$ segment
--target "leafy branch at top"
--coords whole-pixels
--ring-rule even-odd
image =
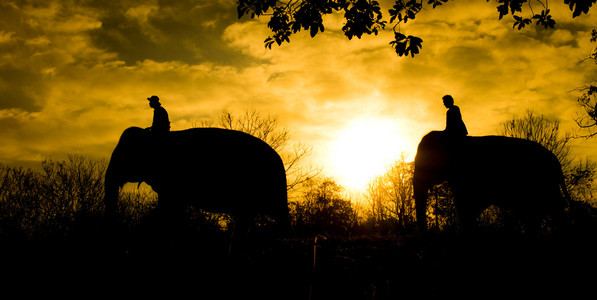
[[[430,6],[434,9],[445,4],[448,0],[395,0],[393,7],[387,11],[390,17],[389,21],[384,21],[381,7],[378,1],[374,0],[292,0],[288,1],[266,0],[237,0],[237,10],[239,19],[246,15],[252,18],[263,16],[271,16],[267,25],[273,34],[265,40],[265,46],[271,49],[273,44],[280,45],[285,42],[290,43],[290,36],[302,30],[309,31],[311,38],[325,30],[323,16],[334,13],[342,13],[345,21],[342,30],[348,39],[355,37],[360,38],[364,35],[376,35],[388,25],[393,23],[394,39],[389,43],[399,56],[416,55],[422,47],[422,39],[418,37],[401,33],[399,25],[415,19],[418,13],[424,9],[424,5]],[[498,4],[497,8],[499,20],[508,15],[512,15],[514,22],[513,27],[520,30],[533,22],[546,28],[554,28],[555,22],[551,15],[547,0],[497,0]],[[587,12],[597,0],[562,0],[568,5],[573,18]],[[528,18],[517,15],[522,12],[526,3],[532,16]],[[533,5],[542,7],[541,13],[534,13]]]
[[[575,90],[581,94],[577,100],[579,105],[584,109],[585,113],[584,115],[577,117],[575,121],[580,128],[587,131],[589,133],[580,135],[580,137],[590,138],[591,137],[597,136],[597,80],[594,80]],[[587,60],[591,60],[595,63],[597,63],[597,48],[596,46],[587,57],[578,63],[581,63]],[[597,29],[592,29],[590,41],[592,43],[597,42]]]

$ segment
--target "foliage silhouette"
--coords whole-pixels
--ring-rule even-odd
[[[370,210],[368,214],[369,223],[380,229],[393,222],[396,226],[391,226],[393,231],[404,232],[408,232],[414,227],[415,221],[415,207],[414,203],[412,178],[414,171],[414,163],[410,162],[406,162],[404,156],[399,160],[395,161],[388,169],[384,175],[379,176],[370,182],[367,188],[366,197],[369,202],[369,206]]]
[[[70,154],[65,161],[42,160],[42,168],[38,171],[30,169],[17,168],[4,165],[0,166],[0,210],[2,223],[0,232],[5,234],[9,231],[24,238],[37,239],[48,237],[70,235],[80,231],[95,230],[101,224],[100,219],[103,214],[104,180],[107,161],[103,159],[80,155]],[[127,207],[127,213],[123,220],[127,225],[132,227],[139,222],[150,206],[152,201],[149,195],[141,195],[128,192],[121,195],[122,207]]]
[[[291,214],[293,227],[299,235],[309,234],[310,235],[346,235],[353,232],[358,224],[357,215],[352,206],[350,201],[345,199],[341,194],[342,188],[330,178],[326,178],[321,180],[312,179],[308,181],[308,186],[302,201],[295,201],[291,202]]]
[[[398,56],[418,54],[423,40],[418,37],[401,33],[399,27],[401,23],[406,23],[410,20],[414,20],[419,12],[425,9],[425,4],[433,9],[444,4],[448,0],[430,0],[426,1],[410,0],[395,0],[392,8],[388,10],[390,17],[389,22],[383,20],[382,8],[379,2],[374,0],[346,0],[312,1],[307,0],[291,1],[251,0],[238,0],[237,5],[238,18],[248,15],[252,18],[263,16],[270,16],[268,27],[274,34],[265,40],[265,46],[270,49],[274,43],[280,45],[285,42],[289,43],[291,35],[303,30],[309,30],[311,38],[320,32],[324,32],[323,16],[335,13],[344,13],[345,25],[341,28],[347,38],[351,39],[355,36],[360,38],[365,34],[377,34],[389,24],[396,22],[392,28],[395,34],[394,39],[390,44]],[[497,12],[499,20],[508,15],[512,15],[514,22],[513,27],[521,29],[535,21],[537,26],[542,26],[546,28],[554,28],[555,22],[551,15],[551,11],[547,1],[521,0],[498,0]],[[597,0],[563,0],[568,5],[573,18],[586,14]],[[530,18],[517,15],[522,12],[525,4],[529,6],[531,13]],[[541,9],[541,13],[535,13],[533,7]]]

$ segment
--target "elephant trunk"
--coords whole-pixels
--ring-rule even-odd
[[[426,215],[427,201],[428,186],[418,180],[416,175],[413,180],[414,184],[413,188],[414,190],[414,194],[416,213],[417,224],[420,231],[425,233],[427,230],[427,219]]]
[[[116,179],[114,175],[114,171],[112,165],[110,164],[107,169],[104,184],[105,184],[104,189],[105,194],[104,198],[105,212],[105,217],[111,218],[115,216],[117,211],[117,204],[118,200],[119,190],[121,186]]]

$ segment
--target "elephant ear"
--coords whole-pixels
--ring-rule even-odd
[[[124,131],[117,146],[112,155],[111,164],[115,165],[115,170],[122,176],[125,181],[130,182],[141,182],[146,181],[146,177],[150,177],[152,161],[155,161],[156,150],[151,146],[157,144],[152,141],[152,138],[148,131],[137,127],[131,127]]]

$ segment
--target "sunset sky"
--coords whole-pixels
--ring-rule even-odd
[[[37,166],[42,158],[62,159],[68,153],[109,157],[123,130],[131,126],[150,127],[153,113],[146,98],[157,94],[170,116],[173,131],[191,128],[203,120],[216,117],[224,110],[240,114],[250,109],[278,117],[283,126],[289,128],[294,141],[313,146],[310,162],[344,185],[360,185],[366,179],[383,171],[384,165],[400,157],[402,151],[412,161],[419,140],[427,132],[445,128],[445,110],[440,97],[446,94],[453,95],[471,135],[496,134],[499,123],[528,110],[558,118],[567,132],[577,130],[574,118],[583,111],[576,103],[577,95],[572,90],[597,77],[597,66],[590,62],[579,64],[597,45],[590,43],[591,29],[597,28],[596,12],[572,19],[570,10],[560,1],[549,1],[557,28],[549,30],[532,26],[520,31],[512,28],[511,16],[499,21],[496,1],[472,0],[449,1],[442,7],[421,12],[415,20],[400,27],[405,33],[419,36],[424,40],[421,54],[414,57],[398,57],[389,45],[394,33],[388,28],[377,36],[368,36],[350,41],[341,33],[342,17],[337,15],[326,17],[326,31],[311,39],[306,31],[293,36],[290,43],[267,50],[262,42],[269,34],[265,19],[237,19],[235,0],[131,1],[103,1],[1,1],[0,9],[0,162],[14,165]],[[574,141],[574,152],[578,158],[587,157],[597,160],[597,139]],[[381,1],[386,19],[391,2]]]

